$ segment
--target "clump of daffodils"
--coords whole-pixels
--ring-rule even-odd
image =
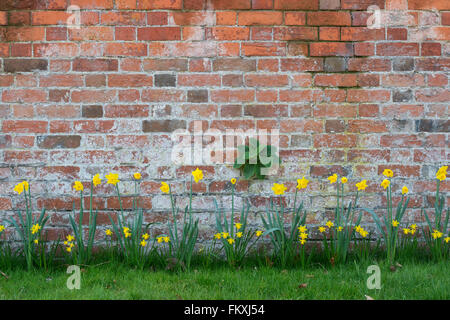
[[[403,228],[403,232],[406,236],[407,235],[409,234],[414,235],[417,229],[417,225],[415,224],[410,225],[408,228]]]
[[[298,227],[299,235],[299,240],[301,245],[303,245],[305,244],[308,237],[308,235],[307,231],[308,231],[306,226],[301,225],[301,226]]]
[[[170,242],[170,238],[167,236],[161,236],[156,238],[158,243],[162,243],[163,242],[167,243]]]
[[[434,240],[441,238],[443,235],[443,233],[438,230],[434,229],[433,233],[432,234],[433,239],[436,239]]]
[[[68,235],[66,238],[65,242],[64,240],[64,244],[66,247],[66,251],[70,253],[71,252],[73,247],[74,247],[74,243],[72,242],[76,239],[71,235]]]
[[[355,227],[355,231],[360,234],[363,238],[366,238],[368,234],[368,231],[363,228],[359,225]]]
[[[125,237],[126,238],[127,238],[131,237],[131,233],[129,228],[128,227],[124,227],[123,229],[123,233]]]

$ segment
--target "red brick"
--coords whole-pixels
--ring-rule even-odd
[[[105,46],[105,56],[146,56],[147,54],[147,45],[142,43],[107,43]]]
[[[338,27],[320,27],[319,30],[319,38],[320,40],[329,41],[339,41],[340,39],[340,28]]]
[[[385,102],[390,100],[390,91],[388,90],[373,90],[353,89],[349,89],[347,95],[347,101],[352,102]]]
[[[47,121],[25,120],[4,120],[3,123],[2,132],[9,133],[7,132],[24,133],[43,133],[47,132],[48,123]]]
[[[311,56],[353,56],[353,46],[351,43],[333,42],[321,42],[319,43],[310,43],[309,51]]]
[[[246,27],[215,27],[208,29],[208,34],[207,38],[210,39],[214,39],[219,41],[226,40],[249,40],[250,36],[250,29]]]
[[[73,62],[73,71],[86,71],[90,72],[101,71],[118,71],[118,61],[115,59],[94,59],[80,58],[76,58]]]
[[[434,43],[426,42],[421,44],[421,55],[424,56],[441,56],[442,51],[441,48],[441,44],[439,43]]]
[[[279,87],[286,86],[289,84],[289,80],[288,76],[284,75],[246,75],[245,78],[245,82],[247,86],[252,87]]]
[[[253,11],[241,11],[238,16],[239,25],[277,25],[282,24],[283,18],[283,13],[280,11],[255,12]]]
[[[341,40],[346,41],[360,41],[381,40],[385,40],[385,33],[384,29],[371,29],[364,27],[343,27],[341,30]]]
[[[321,134],[319,135],[314,135],[314,147],[319,148],[348,148],[355,147],[357,142],[357,136],[349,134]]]
[[[70,4],[79,6],[82,9],[113,9],[114,5],[114,1],[112,0],[71,0]]]
[[[318,86],[344,87],[352,87],[356,86],[357,82],[357,78],[356,74],[328,74],[330,75],[322,74],[318,74],[314,79],[314,83]]]
[[[288,11],[286,12],[285,13],[285,24],[288,25],[305,25],[306,23],[306,13],[304,12],[297,12],[293,11],[293,12]]]
[[[317,26],[346,26],[351,25],[351,15],[347,12],[322,11],[321,11],[315,12],[307,12],[307,24]]]
[[[141,26],[146,25],[146,14],[143,12],[124,11],[126,12],[101,12],[101,23],[104,25],[119,25],[124,26],[128,25]]]
[[[252,0],[252,9],[272,9],[273,7],[273,0]]]
[[[376,47],[376,51],[377,55],[382,56],[418,56],[419,54],[419,44],[415,43],[379,43]]]
[[[251,0],[229,0],[225,1],[219,0],[211,0],[212,7],[216,10],[225,10],[236,9],[240,10],[245,9],[243,10],[252,8],[251,7]]]
[[[218,11],[220,12],[216,12],[216,25],[235,25],[237,22],[237,13],[232,11]]]
[[[269,42],[255,42],[251,43],[242,43],[242,54],[245,56],[280,56],[285,55],[286,51],[286,45],[281,43]]]
[[[149,87],[153,86],[153,77],[151,76],[139,74],[112,74],[108,76],[108,86],[111,87]]]
[[[300,1],[284,0],[274,0],[274,8],[276,9],[291,10],[315,10],[319,9],[319,0]]]
[[[281,40],[285,41],[298,40],[318,40],[318,32],[317,28],[311,27],[274,27],[274,40]]]
[[[147,28],[137,28],[137,34],[138,40],[151,41],[156,41],[177,40],[181,40],[181,28],[177,27],[149,27]]]
[[[26,103],[41,102],[46,102],[46,92],[42,90],[32,89],[12,89],[3,91],[2,100],[4,102]]]
[[[65,25],[67,24],[67,20],[70,16],[71,14],[64,11],[39,11],[35,12],[32,12],[32,24],[35,25]]]
[[[147,21],[148,25],[167,25],[168,21],[168,13],[166,12],[149,12],[147,15]]]
[[[408,0],[408,9],[413,10],[450,10],[450,3],[447,2],[449,1],[443,0],[430,0],[426,1],[414,0]]]

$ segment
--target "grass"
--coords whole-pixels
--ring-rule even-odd
[[[34,270],[28,272],[20,268],[15,268],[7,272],[8,279],[0,275],[0,299],[167,299],[191,299],[195,300],[238,299],[246,300],[255,299],[366,299],[365,295],[378,299],[449,299],[450,278],[448,276],[450,269],[449,260],[440,262],[420,261],[408,261],[392,272],[388,265],[381,261],[381,290],[367,289],[366,282],[370,275],[366,273],[367,266],[373,263],[351,262],[333,267],[316,264],[305,269],[293,268],[284,269],[251,262],[240,268],[230,268],[227,264],[215,262],[208,266],[204,266],[196,261],[190,271],[178,272],[146,268],[142,270],[134,268],[122,263],[108,263],[83,267],[81,274],[81,290],[67,290],[66,283],[69,276],[65,266],[54,267],[52,271]]]

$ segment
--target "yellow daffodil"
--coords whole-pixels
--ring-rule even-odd
[[[142,237],[144,240],[148,240],[150,236],[148,233],[146,233],[142,235]]]
[[[298,229],[300,233],[304,233],[307,232],[307,227],[305,226],[299,226]]]
[[[283,195],[285,192],[287,188],[282,184],[274,183],[271,189],[272,189],[275,195]]]
[[[399,223],[397,220],[393,220],[392,222],[392,226],[395,227],[396,227],[400,224]]]
[[[321,226],[318,228],[318,229],[320,233],[321,233],[325,232],[326,228]]]
[[[327,227],[331,229],[331,227],[335,226],[334,225],[334,223],[330,221],[329,220],[326,224]]]
[[[221,233],[216,233],[214,236],[215,239],[221,239]]]
[[[21,183],[17,184],[14,188],[14,191],[18,193],[19,195],[23,192],[24,188],[23,184]]]
[[[417,229],[417,225],[415,224],[413,224],[409,227],[414,230]]]
[[[297,179],[297,184],[296,188],[300,190],[306,188],[309,182],[309,180],[305,179],[304,175],[302,178],[303,179]]]
[[[107,178],[107,183],[110,184],[116,185],[120,180],[118,178],[118,174],[114,174],[110,173],[109,175],[105,175],[106,180]]]
[[[38,244],[39,242],[38,238],[37,240],[36,238],[34,241],[35,244]]]
[[[330,182],[330,184],[332,184],[336,182],[337,180],[337,174],[333,174],[333,175],[327,178]]]
[[[412,231],[408,228],[403,228],[403,231],[406,236],[408,234]]]
[[[95,174],[97,175],[94,175],[92,180],[95,187],[96,186],[101,184],[101,179],[99,174]]]
[[[195,183],[199,183],[198,182],[203,179],[203,174],[202,170],[198,169],[200,168],[195,168],[197,169],[192,172],[192,175],[195,181]]]
[[[348,179],[346,177],[342,177],[341,179],[341,183],[344,184],[348,182]]]
[[[224,239],[228,238],[229,234],[230,233],[224,232],[222,232],[222,236]]]
[[[161,182],[161,185],[160,190],[164,193],[169,193],[170,189],[169,185],[165,182]]]
[[[436,178],[441,181],[445,180],[446,178],[446,173],[442,173],[440,174],[436,174]]]
[[[408,193],[409,191],[407,187],[405,186],[403,186],[402,191],[402,193],[403,195]]]
[[[134,179],[137,180],[141,180],[141,174],[137,172],[133,174]]]
[[[256,230],[256,236],[259,237],[263,234],[263,231],[258,230],[257,232]]]
[[[0,232],[3,232],[5,228],[3,225],[0,225]]]
[[[235,223],[235,226],[238,231],[242,226],[242,224],[240,223]]]
[[[163,238],[164,242],[166,243],[170,242],[170,238],[166,236],[166,237]]]
[[[162,243],[163,241],[163,237],[158,237],[157,240],[158,243]]]
[[[360,181],[362,182],[356,183],[356,188],[357,186],[358,191],[365,190],[367,187],[367,183],[366,185],[367,181],[365,180]]]
[[[127,238],[131,237],[131,233],[129,232],[128,232],[124,234],[125,238]]]
[[[385,178],[381,184],[381,186],[385,189],[390,185],[390,181],[386,179]]]
[[[107,236],[111,236],[112,235],[112,231],[109,229],[108,228],[105,232]]]
[[[448,237],[444,238],[444,241],[447,243],[449,243],[450,239],[450,236],[446,236]]]
[[[75,240],[74,236],[70,235],[69,234],[66,238],[68,242],[70,242],[74,240]]]
[[[384,175],[387,177],[393,177],[393,171],[390,169],[384,169],[383,174]]]
[[[366,236],[367,238],[368,232],[366,230],[361,230],[360,235],[365,238]]]
[[[441,181],[445,180],[446,178],[446,177],[448,166],[443,166],[437,171],[436,176],[436,178]]]
[[[337,226],[337,231],[340,232],[344,229],[342,228],[344,227],[340,226],[338,228]]]
[[[237,232],[236,234],[237,238],[241,238],[243,234],[242,232]]]
[[[72,251],[72,247],[68,247],[67,246],[66,251],[70,253]]]
[[[307,233],[300,233],[299,238],[302,239],[307,239],[308,235]]]
[[[22,181],[22,185],[23,185],[25,191],[28,191],[29,187],[29,183],[26,181]]]
[[[230,245],[234,243],[236,241],[232,238],[228,238],[227,240]]]
[[[433,239],[437,239],[442,237],[443,235],[443,233],[438,230],[434,230],[432,234],[433,238]]]
[[[145,240],[142,240],[140,243],[141,246],[144,247],[148,244],[147,243]]]
[[[235,182],[238,181],[234,178],[233,177],[230,181],[233,185],[237,183]]]
[[[306,239],[301,239],[300,242],[301,245],[304,245],[306,243]]]
[[[355,225],[355,231],[359,233],[362,229],[358,224],[356,227]]]
[[[73,188],[77,191],[83,191],[84,189],[83,184],[79,181],[75,181],[74,186]]]
[[[32,233],[32,234],[36,234],[41,228],[42,227],[38,224],[34,224],[36,225],[33,225],[31,229]]]

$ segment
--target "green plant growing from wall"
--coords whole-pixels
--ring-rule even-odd
[[[273,146],[260,144],[260,141],[254,138],[250,138],[248,144],[238,146],[238,156],[234,164],[234,169],[239,169],[241,174],[246,180],[257,179],[265,179],[267,175],[266,175],[264,170],[268,170],[274,166],[278,166],[280,163],[280,159],[277,155],[277,148]]]

